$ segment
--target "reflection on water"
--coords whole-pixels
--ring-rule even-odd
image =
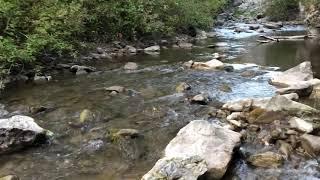
[[[213,72],[204,72],[182,69],[182,63],[191,59],[202,61],[209,60],[212,53],[218,52],[225,53],[230,56],[237,56],[249,52],[234,59],[225,61],[229,63],[254,63],[264,66],[278,66],[285,70],[306,60],[311,60],[316,73],[320,74],[319,47],[318,41],[291,41],[258,45],[255,37],[237,39],[225,37],[217,39],[212,39],[199,43],[199,47],[192,50],[165,50],[158,56],[151,56],[141,55],[119,59],[111,64],[101,62],[96,65],[101,72],[83,76],[63,75],[56,77],[54,81],[40,85],[27,84],[9,88],[2,96],[1,100],[11,112],[16,111],[33,116],[42,127],[49,129],[56,134],[56,139],[52,144],[11,155],[1,157],[0,170],[0,175],[15,174],[26,180],[30,179],[37,180],[47,179],[52,180],[61,179],[74,180],[91,179],[95,180],[110,179],[137,179],[150,169],[161,155],[166,144],[174,137],[178,130],[191,120],[206,118],[210,107],[190,104],[186,99],[191,96],[203,92],[208,93],[215,102],[251,97],[265,97],[274,95],[274,88],[267,83],[267,77],[262,75],[268,70],[255,68],[258,76],[254,78],[239,76],[245,69],[241,69],[230,72],[217,71]],[[126,139],[110,140],[110,133],[122,128],[130,128],[139,130],[143,136],[136,139]],[[79,121],[79,114],[85,109],[90,109],[94,114],[95,119],[81,127],[71,126]],[[117,96],[110,96],[102,89],[114,85],[121,85],[130,90]],[[192,90],[187,95],[175,94],[175,86],[182,81],[191,84]],[[126,72],[120,68],[128,61],[133,61],[139,63],[139,70],[132,72]],[[226,47],[216,49],[200,48],[216,42],[228,42]],[[45,112],[38,114],[30,114],[29,108],[43,106],[47,108]],[[230,87],[231,91],[226,93],[220,89],[223,84]],[[213,102],[210,106],[217,106]]]

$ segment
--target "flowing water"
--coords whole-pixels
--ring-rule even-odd
[[[34,117],[39,125],[55,133],[55,139],[52,143],[13,154],[0,157],[0,175],[16,174],[23,180],[88,180],[109,180],[138,179],[149,170],[161,156],[163,150],[170,140],[175,136],[179,129],[194,119],[209,119],[218,123],[219,121],[210,119],[207,115],[211,108],[227,101],[249,97],[266,97],[274,95],[276,89],[268,84],[268,74],[273,72],[278,67],[284,70],[294,66],[305,60],[311,60],[317,76],[320,76],[320,47],[317,41],[290,41],[277,43],[261,44],[256,43],[257,36],[253,33],[234,34],[228,29],[217,29],[218,38],[197,42],[197,46],[191,50],[171,49],[163,50],[160,55],[140,55],[118,59],[116,62],[99,62],[95,65],[99,71],[88,75],[78,76],[66,73],[55,76],[51,82],[44,84],[22,84],[9,87],[1,97],[1,101],[11,113],[22,113]],[[229,55],[224,62],[236,64],[234,72],[218,71],[200,71],[184,69],[182,64],[189,60],[204,61],[209,60],[215,52]],[[295,179],[294,174],[300,174],[308,178],[320,178],[318,164],[316,160],[310,160],[299,165],[294,171],[291,165],[284,165],[277,176],[285,179],[290,178]],[[236,176],[242,179],[253,179],[267,175],[274,175],[274,171],[262,170],[255,170],[240,159],[233,162],[232,167],[225,179],[230,179]],[[109,134],[123,128],[138,129],[143,136],[138,138],[109,140]],[[189,103],[187,98],[202,92],[208,93],[213,100],[208,106],[203,106]],[[79,127],[72,126],[79,121],[79,115],[85,109],[90,109],[94,114],[94,120],[87,122],[85,126]],[[109,96],[103,88],[118,85],[126,87],[130,91],[116,96]],[[192,90],[187,95],[175,93],[175,87],[181,82],[187,82],[192,86]],[[301,34],[305,33],[301,27],[289,27],[276,34]],[[139,63],[139,70],[128,72],[122,69],[123,65],[129,61]],[[246,70],[255,71],[257,75],[253,78],[240,76]],[[30,114],[30,108],[46,107],[46,111],[35,114]],[[205,47],[216,42],[224,42],[225,46],[211,49]],[[232,91],[226,92],[222,89],[228,85]]]

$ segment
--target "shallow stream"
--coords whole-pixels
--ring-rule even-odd
[[[160,55],[140,55],[118,59],[116,62],[99,62],[95,65],[99,71],[88,75],[76,76],[70,73],[54,76],[53,80],[45,84],[22,84],[10,87],[2,94],[1,101],[10,112],[22,113],[34,117],[39,125],[54,132],[56,137],[52,144],[30,149],[14,154],[0,157],[0,175],[16,174],[23,180],[109,180],[138,179],[149,170],[161,156],[163,150],[168,143],[176,134],[180,128],[186,125],[189,121],[197,119],[207,119],[218,122],[207,115],[211,107],[217,106],[226,101],[250,97],[266,97],[274,95],[275,88],[268,84],[268,75],[278,68],[285,70],[307,60],[311,61],[316,75],[320,78],[320,46],[317,41],[289,41],[276,43],[260,44],[256,43],[257,33],[244,33],[236,34],[227,28],[215,29],[218,34],[217,38],[197,42],[195,47],[191,50],[171,49],[162,50]],[[255,170],[242,160],[236,160],[233,164],[225,179],[237,177],[241,179],[254,179],[258,177],[265,177],[269,174],[285,179],[315,179],[320,178],[319,165],[316,160],[310,160],[300,164],[296,170],[291,169],[292,165],[285,164],[278,172],[278,176],[267,170]],[[215,52],[227,55],[226,63],[238,64],[233,72],[219,71],[202,71],[183,69],[183,63],[190,60],[201,61],[210,60]],[[127,128],[140,130],[143,137],[133,139],[108,141],[108,133]],[[191,104],[185,99],[202,92],[208,93],[213,100],[208,106]],[[71,126],[79,121],[79,115],[85,109],[90,109],[94,114],[94,120],[81,127]],[[109,96],[103,88],[119,84],[130,90],[126,93],[115,96]],[[267,33],[280,35],[293,34],[304,34],[304,28],[298,27],[285,27],[282,31]],[[187,95],[175,93],[175,88],[181,81],[191,84],[192,90]],[[128,61],[138,63],[139,69],[130,73],[122,69],[123,65]],[[218,42],[223,42],[225,46],[212,49],[205,47]],[[257,74],[253,77],[244,77],[240,74],[250,70]],[[31,109],[45,107],[46,111],[38,113],[30,114]],[[230,87],[227,93],[224,87]]]

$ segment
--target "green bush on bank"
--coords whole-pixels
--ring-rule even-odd
[[[79,41],[88,41],[95,42],[99,41],[106,42],[118,38],[133,40],[148,35],[172,35],[181,29],[191,26],[201,28],[207,28],[211,26],[213,21],[213,17],[227,2],[227,0],[126,0],[124,1],[114,0],[24,0],[0,0],[0,68],[6,70],[21,64],[30,64],[34,62],[43,55],[52,54],[59,55],[63,53],[76,51]]]
[[[266,15],[273,21],[281,21],[292,20],[296,17],[295,16],[299,14],[299,0],[271,0],[267,5]]]

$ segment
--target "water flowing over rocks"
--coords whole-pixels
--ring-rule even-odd
[[[227,169],[229,163],[232,157],[233,149],[240,143],[240,139],[241,135],[239,133],[226,129],[214,124],[207,121],[200,120],[196,120],[191,122],[186,126],[180,130],[176,137],[168,144],[165,150],[164,158],[189,158],[194,156],[198,156],[203,159],[204,159],[207,164],[208,172],[208,176],[219,179],[224,175]]]
[[[0,119],[0,154],[2,154],[14,152],[22,149],[27,147],[39,144],[44,143],[48,137],[50,133],[35,123],[33,118],[25,116],[18,115],[7,119]]]

